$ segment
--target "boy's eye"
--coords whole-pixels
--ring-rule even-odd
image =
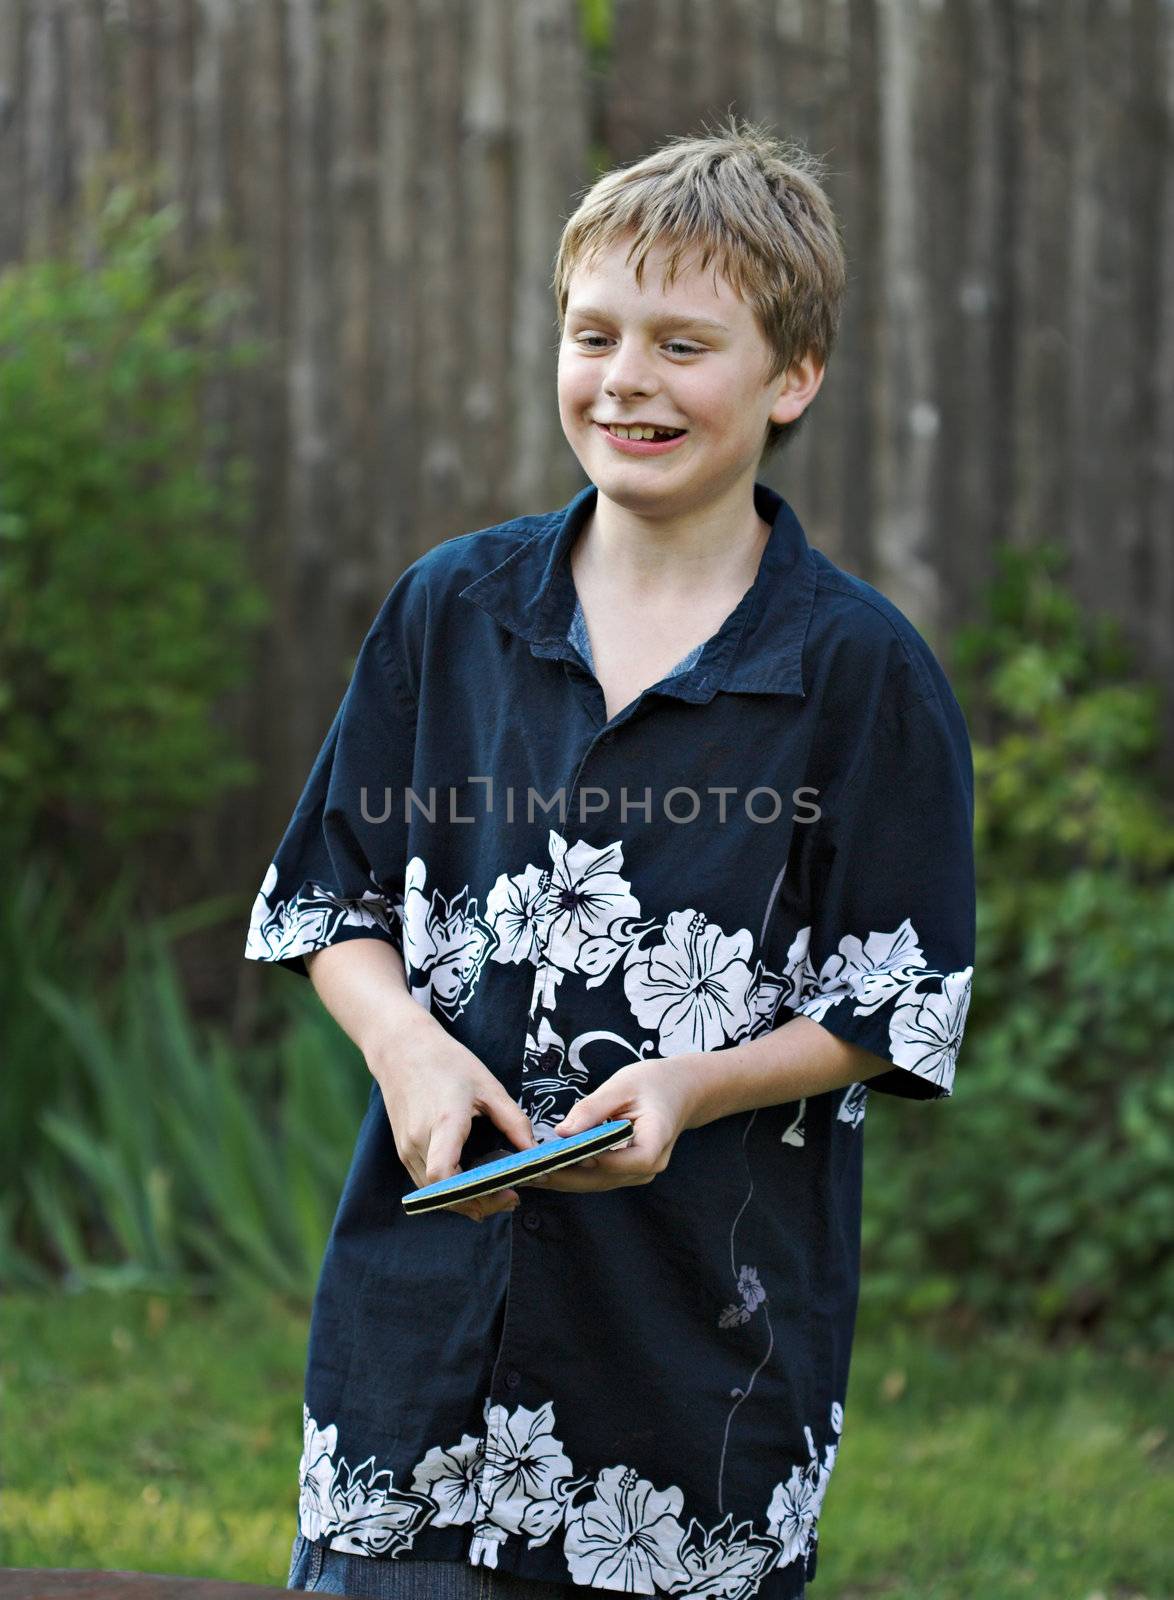
[[[701,353],[698,348],[681,341],[667,341],[666,348],[675,349],[687,354],[694,354]],[[592,345],[592,341],[605,341],[606,336],[594,335],[580,335],[577,342],[588,345]]]

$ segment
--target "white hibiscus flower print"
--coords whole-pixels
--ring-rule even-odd
[[[470,898],[468,885],[449,901],[435,889],[428,900],[424,892],[426,869],[421,857],[413,857],[407,868],[404,899],[404,954],[408,967],[408,982],[414,997],[428,1009],[433,1006],[451,1020],[460,1014],[471,1001],[479,975],[495,939],[494,931],[479,917],[477,897]]]
[[[470,1526],[469,1563],[496,1569],[500,1549],[510,1537],[525,1536],[528,1549],[547,1543],[561,1526],[570,1580],[601,1589],[644,1594],[666,1591],[680,1600],[751,1600],[765,1572],[805,1554],[819,1538],[816,1525],[838,1443],[827,1444],[821,1465],[810,1426],[803,1428],[811,1461],[775,1488],[762,1532],[750,1520],[735,1526],[731,1513],[709,1530],[691,1518],[687,1535],[682,1528],[683,1492],[676,1486],[660,1491],[631,1468],[613,1464],[592,1477],[575,1476],[563,1443],[555,1434],[553,1402],[511,1413],[485,1398],[485,1439],[464,1434],[459,1444],[430,1449],[412,1472],[413,1491],[396,1491],[390,1470],[375,1471],[373,1456],[354,1469],[337,1457],[337,1426],[319,1427],[303,1404],[304,1447],[301,1463],[300,1527],[305,1538],[326,1539],[332,1549],[365,1555],[400,1556],[423,1526]],[[738,1282],[744,1305],[755,1306],[765,1299],[755,1268],[743,1267]],[[834,1401],[831,1411],[833,1433],[842,1431],[842,1406]]]
[[[333,1519],[331,1496],[335,1475],[333,1458],[337,1445],[337,1428],[333,1423],[321,1431],[303,1404],[303,1449],[299,1465],[300,1498],[299,1505],[302,1532],[307,1539],[318,1540]]]
[[[246,939],[245,959],[272,960],[311,953],[332,943],[341,927],[370,927],[396,936],[396,910],[372,875],[372,888],[358,898],[339,897],[317,883],[309,883],[291,900],[273,902],[271,898],[279,877],[276,863],[270,863],[254,903]]]
[[[893,1061],[948,1090],[952,1087],[957,1056],[961,1043],[971,995],[973,967],[944,976],[940,993],[919,993],[911,990],[894,1009],[890,1024],[890,1044]]]
[[[609,1077],[622,1066],[655,1056],[655,1041],[645,1041],[638,1047],[622,1035],[607,1029],[589,1030],[575,1036],[568,1049],[544,1016],[538,1025],[536,1050],[534,1034],[527,1035],[520,1103],[530,1116],[537,1137],[557,1137],[553,1130],[588,1088],[593,1073],[584,1058],[584,1051],[594,1050],[596,1082]]]
[[[660,1492],[631,1469],[614,1465],[599,1472],[593,1498],[568,1511],[564,1548],[573,1583],[651,1595],[658,1586],[667,1588],[683,1576],[679,1550],[685,1532],[679,1520],[684,1499],[679,1487]]]
[[[491,959],[504,964],[538,960],[544,929],[542,914],[548,894],[550,873],[528,864],[521,874],[512,876],[501,873],[486,897],[485,918],[497,935],[498,943],[491,953]]]
[[[648,1058],[655,1058],[656,1045],[654,1041],[646,1040],[638,1046],[623,1035],[609,1029],[592,1029],[574,1036],[568,1051],[568,1061],[577,1080],[591,1076],[584,1060],[584,1052],[593,1047],[598,1057],[602,1051],[603,1063],[597,1062],[598,1070],[609,1076],[622,1065],[632,1064]]]
[[[433,1517],[436,1505],[427,1496],[394,1489],[391,1471],[374,1471],[372,1456],[356,1468],[350,1468],[344,1458],[337,1463],[332,1460],[337,1444],[337,1428],[333,1425],[321,1430],[303,1405],[304,1446],[300,1466],[299,1514],[301,1531],[307,1539],[329,1538],[331,1549],[357,1554],[394,1556],[411,1547],[415,1536]]]
[[[643,1028],[656,1030],[663,1055],[714,1050],[744,1035],[752,1021],[748,995],[753,974],[749,962],[753,952],[753,936],[743,928],[730,937],[698,911],[682,910],[669,913],[662,943],[632,954],[624,974],[624,987],[633,1013]]]
[[[811,930],[807,927],[797,934],[788,957],[788,970],[803,995],[792,1008],[813,1020],[821,1023],[832,1008],[853,999],[852,1016],[870,1016],[888,1002],[895,1002],[889,1021],[889,1057],[896,1066],[906,1068],[950,1093],[970,999],[973,967],[947,974],[928,967],[919,937],[908,918],[894,932],[872,932],[862,941],[852,934],[841,938],[836,955],[830,956],[816,976],[807,956]],[[839,1116],[858,1124],[863,1114],[863,1101],[845,1101]],[[925,987],[938,979],[936,988]]]
[[[641,909],[621,871],[623,864],[622,846],[618,841],[598,849],[581,840],[568,848],[566,841],[550,829],[549,843],[552,865],[546,910],[548,931],[543,960],[565,972],[584,971],[581,955],[587,942],[606,935],[620,952],[632,941],[628,924],[639,918]],[[604,952],[596,947],[591,953],[590,976],[598,982],[611,970]]]
[[[561,1521],[572,1467],[560,1441],[553,1434],[553,1405],[549,1401],[535,1412],[519,1406],[510,1416],[501,1405],[488,1410],[484,1465],[479,1486],[482,1505],[479,1529],[488,1525],[511,1534],[529,1534],[531,1545],[544,1544]],[[487,1542],[485,1565],[496,1566],[497,1543]]]
[[[772,1534],[780,1540],[783,1547],[778,1564],[784,1566],[806,1554],[811,1533],[818,1516],[815,1477],[796,1466],[792,1470],[787,1482],[776,1484],[768,1510],[768,1525]]]
[[[866,1083],[858,1082],[848,1086],[840,1103],[837,1113],[837,1120],[847,1123],[853,1127],[858,1127],[863,1122],[869,1092]]]
[[[785,1002],[784,980],[765,969],[760,959],[756,965],[747,994],[747,1004],[751,1015],[750,1036],[755,1037],[772,1030],[781,1007]]]
[[[805,1120],[806,1096],[799,1101],[795,1116],[787,1128],[781,1136],[780,1142],[796,1148],[805,1148]]]
[[[479,1505],[479,1484],[484,1456],[484,1440],[465,1434],[459,1445],[449,1448],[433,1447],[413,1470],[413,1488],[436,1502],[439,1508],[433,1519],[433,1526],[461,1525],[473,1521]]]
[[[838,1439],[825,1447],[823,1464],[819,1462],[811,1427],[804,1428],[810,1457],[807,1467],[794,1466],[786,1482],[776,1483],[767,1512],[768,1530],[783,1545],[776,1565],[783,1566],[805,1555],[818,1538],[816,1526],[838,1450]],[[831,1407],[832,1430],[838,1435],[842,1432],[843,1408],[838,1400]]]
[[[827,959],[817,977],[818,994],[810,999],[805,998],[797,1009],[818,1022],[831,1006],[846,998],[855,998],[861,1003],[854,1015],[868,1014],[898,993],[913,979],[924,974],[927,962],[911,923],[907,918],[894,933],[871,932],[864,942],[851,934],[841,938],[836,954]]]
[[[825,1446],[823,1463],[816,1468],[817,1453],[810,1426],[806,1426],[804,1430],[812,1460],[808,1468],[809,1472],[815,1471],[815,1515],[819,1518],[838,1450],[838,1436],[842,1432],[843,1412],[842,1407],[837,1400],[831,1407],[832,1428],[837,1435],[836,1440]],[[818,1540],[818,1530],[812,1529],[812,1542]]]
[[[568,1068],[565,1041],[555,1030],[549,1018],[541,1015],[534,1031],[526,1034],[524,1058],[524,1079],[534,1090],[564,1088],[571,1082],[586,1079],[585,1069]]]
[[[755,1532],[751,1521],[746,1521],[734,1528],[732,1514],[728,1513],[722,1523],[707,1532],[693,1519],[679,1553],[689,1575],[685,1584],[672,1590],[679,1600],[745,1600],[757,1593],[762,1576],[777,1562],[781,1549],[776,1539]]]
[[[797,1009],[800,1002],[817,987],[818,979],[809,956],[812,929],[808,925],[796,933],[788,950],[786,964],[778,980],[780,992],[781,1003],[792,1009]]]
[[[488,1568],[496,1568],[499,1548],[507,1541],[508,1531],[488,1523],[477,1525],[469,1550],[469,1561],[473,1566],[482,1565]]]
[[[536,969],[534,983],[532,988],[529,1017],[532,1027],[543,1009],[552,1011],[556,1008],[557,992],[566,974],[558,968],[541,959]]]
[[[604,1032],[580,1035],[569,1050],[546,1016],[541,1016],[535,1032],[527,1032],[523,1062],[523,1074],[519,1102],[530,1118],[535,1137],[539,1139],[556,1137],[553,1131],[585,1089],[590,1074],[580,1055],[582,1045],[593,1040],[607,1040],[625,1044],[619,1036]]]

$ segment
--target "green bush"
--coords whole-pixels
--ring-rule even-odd
[[[58,856],[80,835],[91,870],[107,845],[122,847],[154,830],[172,828],[255,774],[213,715],[221,695],[244,679],[247,639],[266,613],[262,593],[248,577],[244,529],[251,488],[246,462],[235,455],[211,470],[205,456],[224,439],[201,415],[209,379],[253,360],[259,346],[242,341],[224,348],[219,329],[241,304],[238,292],[201,270],[174,281],[163,249],[179,218],[174,207],[143,216],[130,188],[114,188],[96,219],[96,246],[88,252],[78,240],[67,258],[20,262],[0,274],[0,737],[0,804],[7,847],[13,851],[50,845]]]
[[[60,1098],[78,1066],[66,1035],[32,992],[36,981],[47,980],[83,993],[100,993],[110,974],[110,965],[128,915],[129,878],[117,881],[101,895],[85,900],[67,870],[44,856],[19,862],[6,853],[0,872],[0,1057],[4,1062],[4,1115],[0,1119],[0,1169],[6,1176],[0,1191],[0,1275],[30,1285],[44,1281],[43,1268],[10,1252],[16,1240],[33,1241],[37,1233],[25,1176],[32,1163],[42,1167],[42,1180],[51,1187],[69,1180],[69,1167],[41,1135],[40,1119]]]
[[[974,742],[979,923],[973,997],[952,1100],[933,1109],[870,1104],[867,1173],[864,1295],[903,1313],[949,1306],[987,1319],[1030,1318],[1056,1335],[1095,1330],[1108,1341],[1174,1343],[1174,1230],[1167,1186],[1174,1159],[1174,1078],[1169,1071],[1174,1037],[1174,820],[1155,773],[1159,710],[1156,688],[1131,681],[1128,655],[1112,622],[1084,618],[1058,578],[1062,552],[1046,545],[1033,552],[1003,551],[987,622],[958,636],[953,681],[971,725],[985,724],[991,740]]]
[[[28,1192],[38,1225],[35,1245],[23,1249],[0,1228],[0,1275],[11,1282],[41,1283],[60,1274],[75,1288],[267,1289],[302,1299],[311,1294],[372,1080],[361,1057],[306,984],[282,988],[280,1042],[240,1048],[218,1027],[198,1025],[189,1014],[164,928],[160,925],[131,932],[109,1019],[92,998],[73,998],[62,986],[34,976],[29,985],[70,1045],[75,1072],[39,1119],[44,1148],[16,1167],[17,1184]]]

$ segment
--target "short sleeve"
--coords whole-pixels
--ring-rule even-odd
[[[356,938],[377,938],[391,943],[401,951],[406,834],[403,794],[412,777],[417,707],[397,657],[404,645],[388,624],[394,589],[362,644],[351,679],[257,895],[252,911],[244,953],[246,959],[276,963],[308,978],[304,956],[327,946]]]
[[[971,994],[976,932],[976,900],[973,842],[974,801],[972,752],[963,715],[943,676],[939,692],[883,709],[869,728],[841,792],[813,830],[815,837],[806,896],[810,924],[797,930],[787,958],[787,988],[794,1013],[812,1018],[842,1039],[892,1063],[892,1069],[867,1078],[867,1087],[906,1098],[933,1099],[950,1096]]]

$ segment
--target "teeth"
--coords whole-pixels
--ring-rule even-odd
[[[651,427],[626,427],[619,425],[611,425],[608,430],[620,438],[640,440],[641,439],[650,440],[654,438],[665,438],[670,437],[681,430],[663,429],[655,429]]]

